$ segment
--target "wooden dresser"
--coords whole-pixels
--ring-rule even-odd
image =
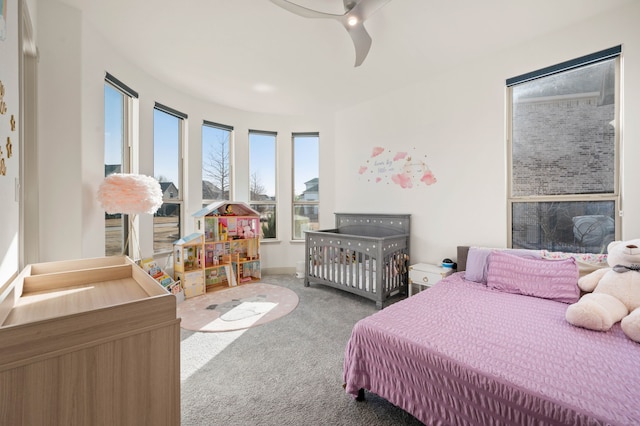
[[[176,298],[127,257],[122,256],[27,265],[16,279],[0,290],[0,425],[180,425],[180,319],[176,317]]]

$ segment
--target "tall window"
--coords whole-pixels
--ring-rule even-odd
[[[187,115],[160,104],[156,103],[154,109],[154,176],[159,181],[163,194],[163,204],[154,215],[154,253],[170,252],[174,241],[180,238],[182,234],[181,223],[181,216],[183,197],[182,183],[183,137],[184,121]]]
[[[204,121],[202,128],[202,196],[203,204],[207,205],[215,201],[232,200],[232,191],[230,154],[231,150],[231,139],[233,131],[233,127],[206,121]]]
[[[277,238],[276,217],[276,139],[277,134],[272,132],[249,130],[249,154],[250,158],[249,173],[249,178],[251,207],[255,210],[259,212],[263,237],[265,239],[273,239]]]
[[[319,230],[319,133],[296,133],[292,135],[293,149],[293,227],[292,234],[294,240],[304,239],[304,230]]]
[[[616,47],[548,68],[508,80],[510,99],[510,173],[508,198],[511,242],[513,248],[542,248],[551,250],[581,252],[606,252],[607,243],[620,237],[619,216],[619,157],[618,153],[619,105],[619,56],[622,48]]]
[[[133,99],[138,97],[137,93],[111,75],[107,73],[105,77],[104,92],[104,173],[105,177],[114,173],[130,173],[131,114]],[[122,214],[109,214],[105,213],[105,255],[110,256],[123,254],[129,233],[127,216]]]

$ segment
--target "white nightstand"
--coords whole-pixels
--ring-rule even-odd
[[[408,295],[412,296],[412,284],[419,285],[425,287],[430,287],[453,272],[453,270],[448,268],[444,268],[440,266],[423,263],[420,263],[409,266],[409,284]]]

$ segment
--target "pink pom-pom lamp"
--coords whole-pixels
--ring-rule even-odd
[[[97,197],[103,209],[109,214],[124,214],[129,215],[130,228],[134,234],[133,221],[137,214],[153,214],[159,209],[163,202],[162,190],[158,181],[152,177],[136,174],[129,174],[115,173],[106,177],[98,189]],[[130,239],[128,237],[122,253],[125,253]]]

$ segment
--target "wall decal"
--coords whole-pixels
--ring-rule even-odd
[[[5,86],[0,79],[0,115],[4,115],[7,111],[7,106],[4,100],[5,90]],[[7,170],[7,165],[4,156],[3,148],[4,147],[0,146],[0,176],[6,176]],[[6,159],[10,158],[13,154],[12,149],[12,143],[10,137],[7,137],[5,148],[6,148]],[[9,122],[11,131],[15,131],[15,119],[12,113]],[[2,6],[6,7],[6,3],[0,0],[0,11],[2,11]]]
[[[407,189],[424,185],[427,186],[437,183],[437,180],[425,161],[427,156],[417,154],[415,146],[410,152],[402,151],[394,151],[388,150],[382,147],[373,147],[370,158],[366,160],[365,164],[359,167],[358,173],[372,183],[382,183],[399,185],[402,188]]]
[[[0,114],[4,115],[6,113],[7,109],[6,104],[4,100],[5,88],[1,80],[0,81]]]

